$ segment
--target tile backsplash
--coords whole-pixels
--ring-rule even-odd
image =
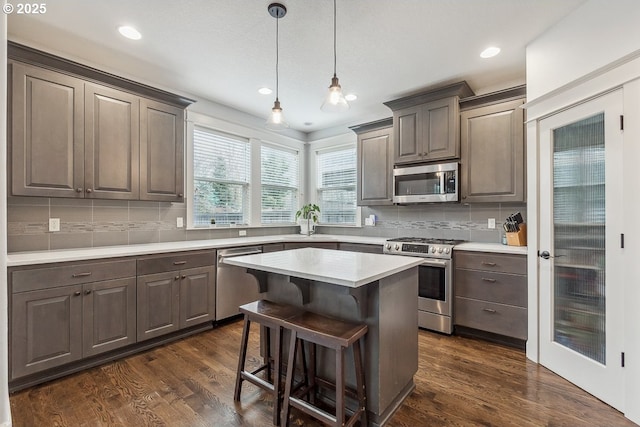
[[[177,227],[177,218],[182,217],[186,223],[186,204],[180,203],[108,200],[96,200],[26,197],[8,197],[7,202],[7,236],[8,252],[64,249],[177,241],[238,237],[238,230],[243,229],[247,231],[247,236],[298,233],[298,226],[254,228],[228,228],[193,230]],[[60,218],[60,232],[48,232],[48,218]]]
[[[7,201],[7,235],[9,252],[64,249],[177,241],[238,237],[238,228],[188,230],[176,226],[178,216],[186,219],[186,205],[181,203],[105,200],[82,200],[57,198],[9,197]],[[478,242],[500,243],[502,239],[502,224],[508,215],[519,211],[526,218],[526,204],[456,204],[452,203],[399,206],[362,207],[362,227],[345,227],[317,226],[316,233],[369,236],[386,238],[408,236],[459,239]],[[282,227],[246,228],[247,236],[299,233],[298,226]],[[48,218],[60,218],[60,232],[48,232]],[[376,226],[364,226],[364,219],[372,214],[376,216]],[[486,221],[490,218],[496,218],[496,229],[489,229]]]
[[[441,204],[424,204],[400,206],[376,206],[362,208],[362,227],[342,227],[318,226],[318,232],[329,234],[369,236],[390,238],[395,237],[422,237],[458,239],[469,241],[488,243],[501,243],[503,232],[502,224],[508,215],[515,212],[521,212],[526,222],[526,204],[507,203],[503,204],[474,204],[445,203]],[[376,226],[365,226],[365,218],[372,214],[376,216]],[[488,218],[495,218],[496,229],[488,229]]]

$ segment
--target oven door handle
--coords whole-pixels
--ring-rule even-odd
[[[425,260],[421,265],[431,266],[438,267],[447,267],[448,263],[448,261],[432,260]]]

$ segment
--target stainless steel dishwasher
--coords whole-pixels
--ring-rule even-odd
[[[217,254],[216,293],[216,320],[221,320],[235,315],[239,313],[239,306],[260,298],[259,287],[257,280],[253,275],[247,273],[245,268],[230,265],[224,263],[224,259],[231,257],[244,255],[257,254],[262,253],[262,246],[245,247],[231,248],[218,250]]]

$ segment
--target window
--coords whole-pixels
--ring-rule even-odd
[[[249,214],[250,145],[248,140],[238,137],[213,131],[205,128],[194,127],[193,139],[194,215],[193,222],[194,226],[210,225],[214,219],[216,224],[247,224]]]
[[[299,169],[298,152],[287,148],[263,144],[261,145],[261,220],[262,224],[277,223],[295,223],[295,213],[298,207],[299,175]]]
[[[356,224],[356,147],[342,147],[338,149],[317,152],[317,198],[320,209],[320,222],[327,224]]]

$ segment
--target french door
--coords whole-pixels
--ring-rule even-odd
[[[621,239],[623,214],[622,133],[620,126],[623,105],[622,90],[617,90],[563,111],[540,121],[540,229],[539,252],[540,284],[540,363],[617,409],[623,410],[624,388],[621,360],[623,348],[623,275]]]

